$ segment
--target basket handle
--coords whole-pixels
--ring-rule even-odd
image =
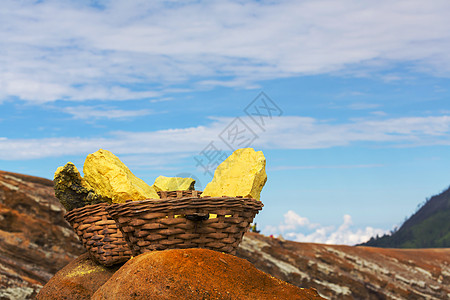
[[[201,221],[208,220],[209,218],[209,213],[195,213],[193,214],[185,215],[185,218],[192,221]]]

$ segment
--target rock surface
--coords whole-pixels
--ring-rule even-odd
[[[72,209],[84,207],[85,206],[104,202],[111,203],[112,199],[103,197],[95,192],[91,186],[82,178],[78,170],[74,164],[69,162],[64,166],[58,168],[54,176],[54,184],[55,194],[67,211],[71,211]]]
[[[247,233],[238,249],[237,255],[250,261],[259,269],[287,282],[299,286],[316,288],[321,296],[331,299],[443,299],[450,299],[450,249],[388,249],[369,247],[301,243],[268,237],[254,233]]]
[[[85,253],[74,260],[58,272],[50,280],[38,294],[37,299],[44,300],[56,299],[54,300],[65,299],[69,300],[76,299],[90,299],[93,294],[119,269],[121,265],[110,267],[105,267],[94,262],[90,259],[87,253]]]
[[[160,199],[154,188],[145,183],[144,181],[135,176],[123,162],[117,157],[109,151],[101,149],[98,151],[88,155],[85,161],[83,169],[84,178],[97,193],[107,198],[111,198],[114,203],[123,203],[127,200],[141,200],[150,198],[155,199]]]
[[[65,210],[54,195],[53,184],[51,180],[3,171],[0,171],[0,299],[33,299],[42,286],[60,269],[84,251],[78,239],[63,217]]]
[[[160,176],[158,177],[157,177],[153,185],[153,186],[157,192],[160,191],[176,191],[181,190],[179,191],[190,190],[194,190],[195,180],[191,178],[174,177],[170,177]]]
[[[235,151],[223,162],[219,165],[215,171],[213,179],[205,188],[201,196],[221,197],[222,196],[240,196],[252,198],[260,200],[260,194],[263,187],[267,180],[265,169],[266,160],[261,150],[256,152],[253,148],[243,148]]]
[[[266,274],[258,270],[247,261],[234,256],[206,249],[177,249],[175,250],[155,251],[145,253],[133,258],[123,266],[100,288],[96,291],[92,298],[93,300],[106,299],[233,299],[239,300],[252,299],[323,299],[313,290],[296,287]]]

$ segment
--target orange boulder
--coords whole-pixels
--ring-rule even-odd
[[[90,299],[94,292],[106,282],[117,270],[121,265],[110,267],[105,267],[94,262],[90,259],[87,253],[85,253],[74,260],[54,275],[50,280],[41,290],[37,296],[37,300],[64,299],[70,300],[75,299]]]
[[[231,255],[204,249],[169,250],[148,252],[131,259],[123,266],[100,288],[96,291],[92,298],[97,300],[102,299],[242,299],[322,299],[314,289],[303,289],[275,278],[255,268],[252,264],[245,260]]]

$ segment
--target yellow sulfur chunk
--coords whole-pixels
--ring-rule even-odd
[[[154,188],[145,183],[144,181],[135,176],[123,162],[117,157],[109,151],[101,149],[96,152],[88,155],[85,161],[83,170],[84,174],[84,178],[95,191],[97,193],[105,197],[111,198],[113,203],[123,203],[127,200],[141,200],[150,198],[155,199],[160,199]]]
[[[229,196],[233,197],[238,196],[248,197],[260,200],[260,194],[263,187],[267,180],[267,176],[265,170],[266,161],[262,151],[256,151],[252,148],[243,148],[235,151],[223,162],[219,165],[215,171],[213,179],[205,188],[201,196],[209,196],[214,197]]]
[[[194,188],[195,180],[191,178],[171,177],[170,177],[161,176],[157,177],[153,185],[156,191],[169,191],[194,190]]]

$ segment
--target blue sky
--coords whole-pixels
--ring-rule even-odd
[[[57,167],[71,160],[81,169],[86,155],[102,148],[110,150],[125,162],[135,174],[151,184],[158,175],[172,176],[190,174],[198,179],[199,187],[204,187],[212,178],[197,162],[211,145],[220,150],[217,154],[228,155],[239,145],[228,136],[232,129],[247,130],[243,145],[263,151],[266,157],[268,180],[261,197],[265,207],[256,220],[262,232],[300,241],[354,244],[390,230],[413,212],[427,198],[450,186],[449,164],[450,128],[450,22],[450,2],[444,1],[271,1],[6,1],[1,2],[0,19],[0,169],[51,178]],[[257,107],[261,115],[252,115]]]

